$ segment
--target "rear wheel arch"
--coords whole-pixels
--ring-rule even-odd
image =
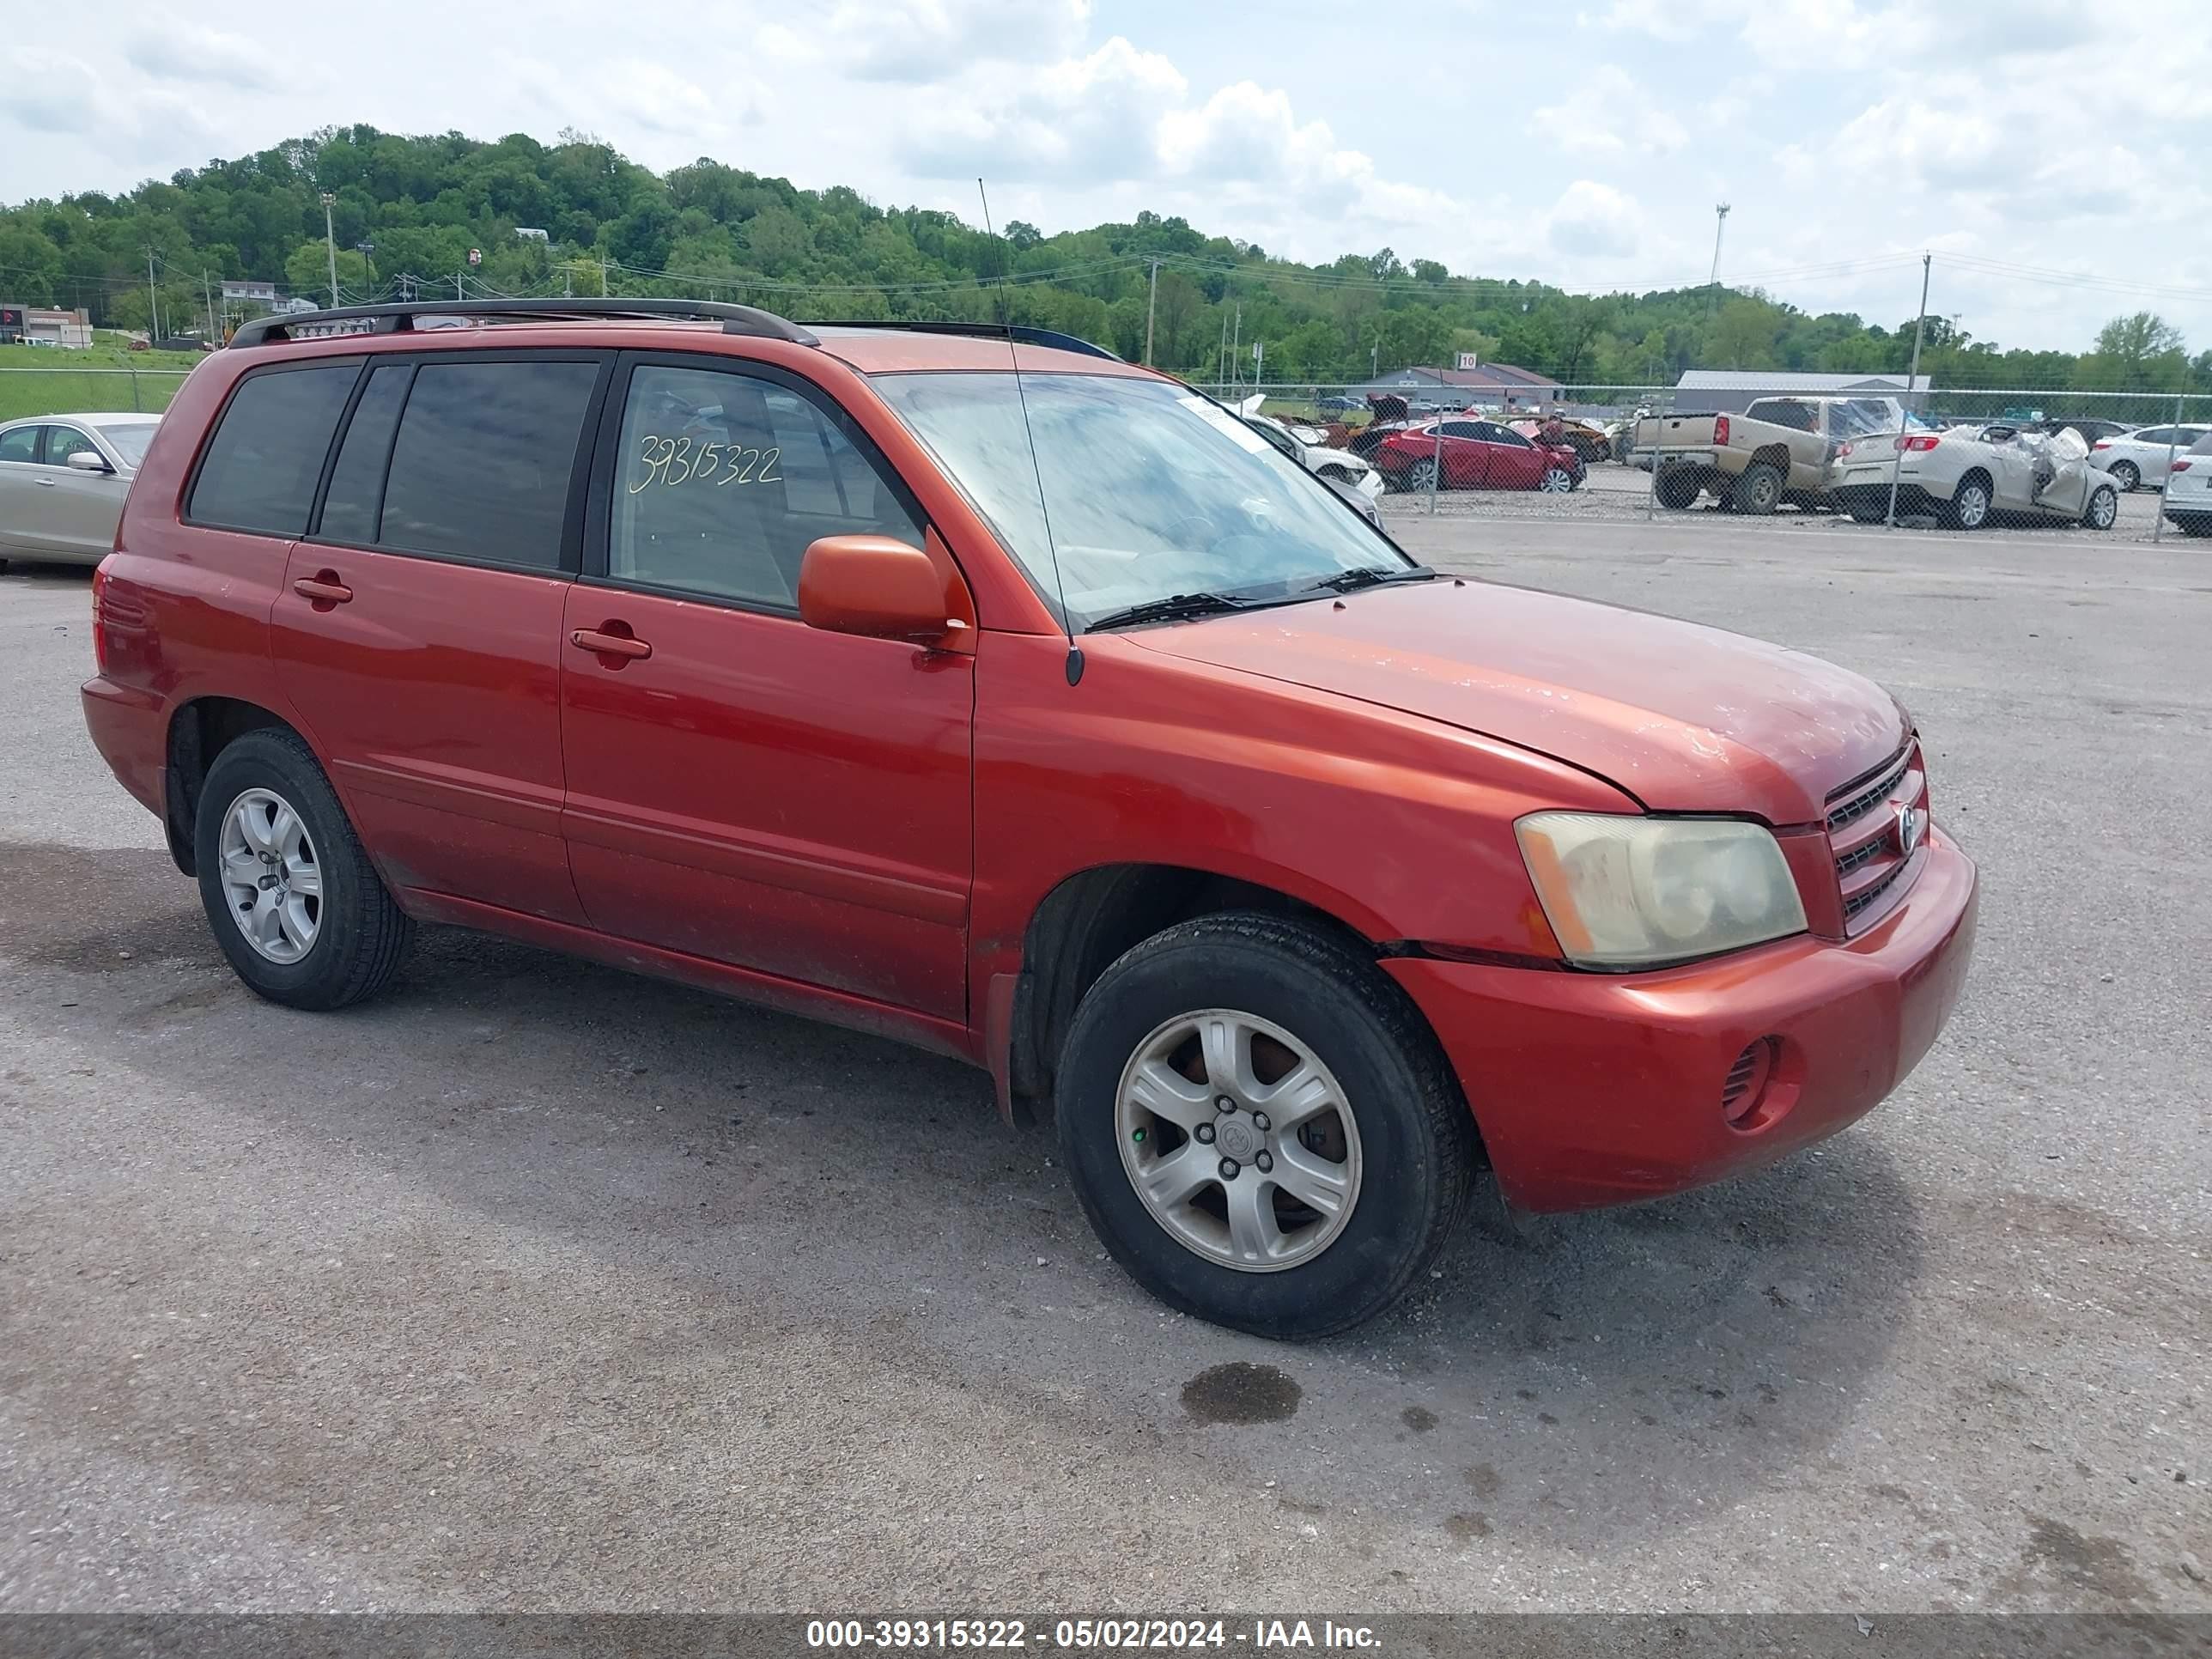
[[[249,732],[274,726],[298,735],[289,721],[271,709],[245,700],[210,695],[181,702],[171,714],[166,745],[164,825],[172,857],[180,872],[189,876],[197,874],[194,845],[199,793],[210,767],[223,750]]]

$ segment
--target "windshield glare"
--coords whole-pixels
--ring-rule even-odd
[[[98,428],[101,436],[121,458],[125,465],[135,471],[143,462],[155,428],[152,423],[102,425]]]
[[[1409,569],[1411,563],[1323,483],[1229,412],[1174,384],[1135,377],[1052,374],[1024,376],[1018,398],[1012,374],[964,372],[879,375],[873,385],[932,451],[1026,569],[1038,592],[1056,608],[1063,586],[1069,624],[1077,627],[1130,606],[1177,594],[1209,592],[1261,600],[1304,592],[1320,580],[1352,569]]]

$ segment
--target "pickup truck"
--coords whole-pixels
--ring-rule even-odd
[[[1802,507],[1823,503],[1826,469],[1842,444],[1856,437],[1901,428],[1905,415],[1896,398],[1875,397],[1780,397],[1754,400],[1742,414],[1688,413],[1649,416],[1637,422],[1632,460],[1640,466],[1657,468],[1653,488],[1660,504],[1675,511],[1691,507],[1701,491],[1710,491],[1724,509],[1754,514],[1770,514],[1784,504]]]

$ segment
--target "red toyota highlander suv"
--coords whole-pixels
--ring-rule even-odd
[[[1155,1295],[1212,1321],[1279,1337],[1337,1330],[1389,1304],[1437,1249],[1482,1167],[1513,1206],[1560,1210],[1665,1194],[1757,1166],[1850,1124],[1897,1085],[1935,1040],[1967,972],[1975,870],[1930,817],[1921,750],[1907,714],[1875,684],[1814,659],[1700,626],[1429,572],[1214,403],[1075,340],[969,325],[801,326],[744,307],[610,301],[421,306],[253,324],[196,368],[159,428],[94,589],[97,672],[82,693],[90,733],[125,787],[159,817],[235,972],[271,1001],[336,1010],[387,983],[417,922],[475,927],[897,1037],[988,1067],[1009,1118],[1049,1110],[1079,1194],[1106,1246]]]

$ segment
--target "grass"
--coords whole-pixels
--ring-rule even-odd
[[[199,359],[198,353],[131,351],[118,346],[100,345],[76,350],[0,345],[0,421],[46,414],[139,410],[153,412],[165,408],[188,371]]]

